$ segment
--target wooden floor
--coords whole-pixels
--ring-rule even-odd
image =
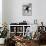
[[[34,42],[32,46],[40,46],[37,44],[35,43],[34,45]],[[46,45],[39,45],[41,46],[46,46]],[[4,46],[5,45],[0,45],[0,46]]]
[[[39,45],[42,46],[46,46],[46,45]]]
[[[5,45],[0,45],[0,46],[4,46]]]

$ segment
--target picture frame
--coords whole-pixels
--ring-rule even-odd
[[[23,16],[32,16],[32,3],[28,3],[30,4],[25,5],[27,4],[23,5]]]

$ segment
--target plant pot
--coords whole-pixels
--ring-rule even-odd
[[[0,38],[0,44],[4,44],[4,42],[5,38]]]

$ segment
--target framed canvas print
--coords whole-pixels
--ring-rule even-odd
[[[32,14],[32,3],[27,4],[29,5],[23,5],[23,15],[26,16],[31,16]]]

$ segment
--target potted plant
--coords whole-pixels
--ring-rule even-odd
[[[4,41],[7,36],[8,31],[6,22],[3,26],[3,31],[0,31],[0,44],[4,44]]]

